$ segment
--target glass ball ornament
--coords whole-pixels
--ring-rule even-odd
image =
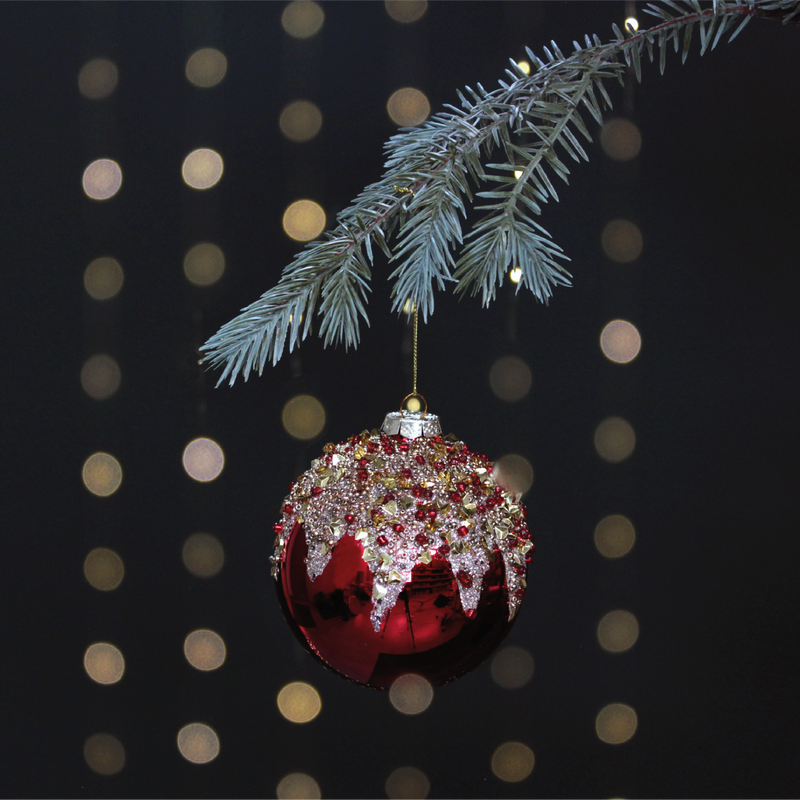
[[[280,604],[292,631],[307,651],[333,671],[355,683],[386,690],[402,674],[417,673],[436,686],[450,682],[475,669],[502,641],[512,626],[525,592],[527,565],[535,549],[526,522],[527,512],[517,498],[495,482],[492,463],[452,436],[442,437],[438,416],[398,411],[387,416],[381,431],[364,432],[338,444],[326,444],[323,455],[294,483],[282,506],[282,519],[277,525],[273,569]]]

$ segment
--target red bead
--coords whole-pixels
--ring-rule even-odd
[[[368,452],[375,452],[377,449],[377,445],[375,442],[369,441],[366,446]]]
[[[440,461],[436,461],[434,465],[435,469],[439,472],[443,471],[445,467],[445,466],[444,462]]]
[[[418,485],[416,485],[412,487],[412,494],[414,497],[418,497],[422,496],[423,492],[422,488]]]
[[[466,588],[470,588],[473,583],[471,576],[464,570],[460,570],[457,574],[457,578],[460,584]]]
[[[273,526],[273,532],[277,534],[281,533],[282,532],[284,527],[283,524],[279,523],[275,523]]]
[[[437,515],[437,511],[435,509],[431,509],[427,512],[427,516],[432,520],[436,519]]]
[[[407,441],[403,441],[398,445],[398,449],[402,452],[408,452],[409,448],[409,445]]]
[[[486,510],[486,505],[482,504],[478,504],[477,507],[477,511],[480,513],[484,513]]]
[[[402,533],[405,529],[404,525],[403,525],[399,523],[393,526],[393,530],[397,533]]]
[[[462,495],[457,492],[454,491],[449,493],[450,499],[454,502],[460,502],[462,499]]]
[[[418,533],[415,537],[415,542],[420,545],[423,546],[427,545],[429,541],[428,537],[423,533]]]
[[[416,455],[415,459],[420,465],[425,464],[426,460],[424,456],[420,455]]]
[[[352,524],[355,520],[355,516],[352,514],[346,514],[344,517],[345,522],[349,524]]]
[[[457,529],[457,531],[458,535],[462,537],[466,536],[468,533],[468,529],[466,526],[462,526]]]
[[[364,468],[368,465],[368,462],[366,458],[361,458],[358,462],[359,467]]]
[[[463,496],[463,494],[466,490],[466,486],[464,483],[460,482],[456,485],[458,490]]]
[[[294,509],[292,505],[287,503],[288,504],[284,504],[283,508],[283,512],[288,515],[294,514],[293,513]]]
[[[377,544],[381,546],[385,546],[387,545],[389,541],[387,536],[383,534],[380,534],[376,539]]]
[[[387,503],[396,499],[395,495],[391,493],[387,493],[383,498],[383,503]]]
[[[448,555],[450,551],[450,547],[448,543],[444,541],[437,547],[437,551],[440,555],[444,556]]]
[[[426,516],[424,510],[420,509],[418,509],[415,513],[414,515],[416,520],[422,521],[425,520]]]
[[[317,497],[321,495],[323,491],[322,487],[317,486],[312,488],[311,493],[312,497]]]
[[[406,478],[410,478],[413,477],[413,473],[411,469],[409,468],[403,468],[401,471],[401,475]]]
[[[358,471],[358,478],[363,481],[366,481],[368,478],[368,471],[363,469]]]
[[[393,444],[389,442],[388,442],[383,445],[383,449],[386,454],[391,455],[395,453],[395,448]]]

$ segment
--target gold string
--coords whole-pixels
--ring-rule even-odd
[[[413,392],[415,396],[417,393],[417,368],[418,346],[418,311],[415,303],[414,308],[414,316],[413,361]]]

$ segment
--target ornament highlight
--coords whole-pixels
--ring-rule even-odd
[[[337,444],[325,444],[324,452],[291,487],[275,530],[276,536],[272,570],[283,612],[300,643],[330,669],[351,680],[373,688],[388,689],[397,677],[416,672],[435,685],[450,682],[472,670],[498,646],[510,629],[525,593],[527,565],[535,549],[526,523],[527,509],[495,481],[492,463],[453,436],[442,437],[438,416],[425,413],[395,412],[388,414],[380,431],[364,432]]]

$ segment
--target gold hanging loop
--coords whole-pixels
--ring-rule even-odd
[[[401,416],[405,415],[405,405],[406,401],[413,397],[419,398],[423,404],[422,418],[427,414],[427,400],[417,390],[418,354],[418,310],[415,302],[413,309],[414,319],[413,344],[413,391],[402,400],[400,410]]]

